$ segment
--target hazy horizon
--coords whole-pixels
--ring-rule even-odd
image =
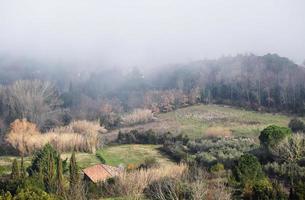
[[[98,65],[128,67],[133,66],[148,67],[174,63],[217,58],[225,55],[235,55],[241,53],[253,53],[259,55],[274,53],[287,57],[297,63],[302,63],[305,58],[305,1],[298,0],[292,1],[285,0],[251,1],[235,0],[231,1],[169,0],[156,1],[146,0],[123,1],[115,0],[111,1],[95,0],[86,1],[76,0],[52,0],[40,1],[28,0],[24,1],[10,0],[0,0],[0,54],[9,55],[16,57],[24,57],[46,62],[65,62],[82,65]]]

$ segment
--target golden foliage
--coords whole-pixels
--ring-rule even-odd
[[[21,154],[27,154],[30,152],[37,146],[35,138],[37,138],[40,134],[35,124],[27,121],[26,119],[21,119],[23,120],[16,119],[10,126],[9,133],[7,136],[6,141]]]
[[[107,130],[99,126],[98,122],[78,121],[73,122],[68,126],[56,128],[49,132],[43,134],[39,132],[35,124],[31,123],[24,119],[14,121],[11,125],[6,141],[21,154],[26,155],[32,154],[36,150],[41,149],[45,144],[49,143],[53,146],[58,150],[64,152],[73,150],[87,152],[94,152],[99,144],[100,139],[99,137],[100,133],[103,133]]]

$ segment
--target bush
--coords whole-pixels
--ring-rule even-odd
[[[297,178],[305,180],[305,167],[302,167],[296,164],[288,163],[284,163],[280,164],[276,162],[272,162],[274,163],[269,163],[264,166],[264,170],[268,175],[272,176],[276,176],[287,181],[291,180],[292,179],[297,179]]]
[[[167,142],[162,146],[161,150],[167,154],[172,159],[178,163],[180,163],[182,161],[187,161],[188,155],[185,148],[181,143],[182,142]]]
[[[40,150],[36,152],[35,153],[33,156],[31,165],[29,166],[27,170],[30,176],[32,176],[36,174],[41,175],[47,175],[49,173],[50,169],[56,170],[55,166],[56,166],[59,156],[60,156],[58,152],[49,144],[47,144]],[[67,163],[66,159],[65,161],[62,162],[63,168],[64,169],[66,169]],[[52,165],[54,166],[49,166]]]
[[[185,144],[189,141],[188,136],[184,135],[180,135],[176,136],[169,132],[164,134],[159,134],[151,130],[148,130],[144,132],[140,132],[136,130],[131,130],[130,132],[126,132],[126,133],[119,132],[117,142],[120,144],[164,144],[167,142],[173,142],[180,141],[184,144]]]
[[[274,160],[276,160],[280,162],[291,162],[298,163],[301,159],[305,157],[305,138],[303,134],[294,134],[293,136],[285,139],[280,142],[275,146],[274,147],[269,149],[270,154],[273,156]]]
[[[252,151],[258,147],[258,146],[254,139],[247,138],[241,137],[236,138],[222,138],[208,139],[204,139],[193,141],[188,142],[187,146],[190,153],[196,154],[196,161],[203,166],[208,167],[212,166],[218,162],[223,164],[227,167],[231,167],[236,159],[237,159],[246,152]]]
[[[207,152],[203,152],[198,154],[197,154],[195,158],[195,159],[199,165],[207,167],[210,167],[216,164],[217,162],[217,158],[215,157],[211,154]]]
[[[297,118],[293,118],[289,123],[289,128],[294,132],[303,132],[305,128],[304,122]]]
[[[250,198],[249,196],[249,199],[253,199],[272,200],[283,200],[287,199],[287,195],[284,192],[282,188],[279,184],[275,183],[271,183],[267,178],[260,180],[254,184],[252,194]]]
[[[272,125],[270,126],[269,126],[262,131],[259,137],[260,142],[263,147],[268,148],[266,149],[272,148],[285,138],[291,136],[291,131],[289,128],[276,126],[277,125]]]
[[[121,123],[121,117],[117,114],[112,112],[110,113],[105,113],[100,116],[100,125],[103,126],[107,129],[113,129],[119,127]]]
[[[251,185],[256,182],[262,180],[265,176],[263,172],[262,167],[258,160],[255,156],[248,154],[244,154],[246,155],[242,155],[236,164],[232,171],[232,174],[236,182],[240,184],[243,188],[247,183]]]
[[[42,190],[35,188],[27,188],[25,189],[21,189],[13,198],[13,200],[29,200],[27,199],[36,200],[53,200],[60,199],[50,195]]]
[[[156,158],[152,157],[147,157],[142,164],[140,164],[138,168],[141,169],[146,169],[154,167],[158,167],[159,165],[159,164]]]
[[[210,168],[210,170],[213,174],[214,173],[218,172],[223,171],[225,170],[224,165],[220,163],[218,163],[214,165]]]

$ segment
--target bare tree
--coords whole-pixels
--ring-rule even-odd
[[[41,128],[45,128],[50,124],[55,124],[59,123],[59,119],[62,113],[61,107],[62,103],[60,99],[57,91],[52,83],[38,80],[20,80],[9,86],[8,86],[6,103],[9,111],[9,116],[11,120],[17,119],[21,119],[25,118],[30,121],[35,123]]]

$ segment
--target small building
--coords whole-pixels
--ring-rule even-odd
[[[88,180],[94,183],[101,182],[106,180],[109,178],[114,177],[120,174],[123,170],[120,168],[108,165],[102,164],[97,164],[83,169],[84,177],[85,180]]]

